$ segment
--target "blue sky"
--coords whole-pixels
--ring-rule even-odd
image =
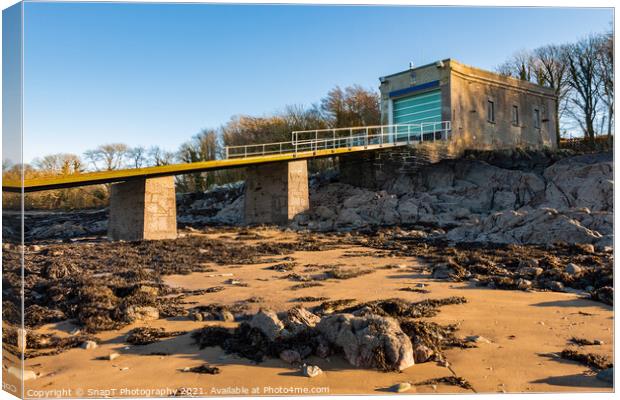
[[[486,69],[493,69],[517,50],[553,43],[569,42],[589,33],[610,30],[613,16],[611,9],[511,8],[458,8],[315,6],[253,6],[182,4],[33,3],[25,4],[24,115],[24,161],[55,152],[82,152],[103,143],[122,142],[132,145],[158,145],[172,151],[203,128],[216,127],[238,114],[263,115],[278,111],[288,104],[309,104],[319,101],[331,87],[359,84],[369,88],[378,87],[378,77],[405,69],[411,60],[419,65],[444,58],[451,58]]]

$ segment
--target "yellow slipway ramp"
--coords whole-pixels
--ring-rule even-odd
[[[98,184],[120,182],[131,180],[193,173],[243,167],[262,164],[334,156],[343,154],[370,151],[374,151],[383,148],[408,145],[406,143],[386,143],[378,145],[358,146],[291,153],[277,154],[243,158],[235,158],[200,162],[131,169],[127,169],[86,173],[63,176],[45,177],[25,180],[23,186],[17,181],[3,180],[2,190],[8,192],[34,192],[55,189],[77,187]]]

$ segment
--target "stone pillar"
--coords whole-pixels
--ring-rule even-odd
[[[376,178],[376,156],[375,152],[358,152],[360,153],[344,154],[340,155],[338,159],[340,182],[357,187],[361,187],[371,189],[375,189],[377,185]]]
[[[176,218],[176,205],[174,177],[165,177],[134,180],[111,185],[110,202],[110,210],[108,230],[108,237],[112,240],[123,240],[127,241],[172,239],[177,237]]]
[[[309,209],[308,177],[306,160],[274,163],[253,166],[247,168],[245,191],[244,220],[246,224],[275,224],[284,225],[293,219],[296,215]]]

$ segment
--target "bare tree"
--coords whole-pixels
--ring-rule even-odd
[[[606,109],[607,134],[610,140],[611,140],[615,114],[614,113],[614,37],[612,32],[601,35],[599,42],[599,48],[598,55],[599,59],[598,63],[601,82],[601,99]]]
[[[33,164],[38,169],[46,173],[67,175],[83,172],[83,166],[80,157],[74,154],[66,153],[59,153],[45,156],[42,158],[34,160]]]
[[[374,91],[365,89],[358,85],[354,85],[343,89],[338,86],[328,92],[327,96],[321,100],[321,109],[325,115],[325,120],[329,121],[330,125],[334,127],[342,127],[359,126],[376,125],[380,123],[380,97],[378,93]]]
[[[531,81],[532,77],[532,72],[534,69],[534,64],[532,54],[526,50],[522,50],[513,54],[510,59],[496,68],[497,72],[502,75],[511,77],[526,81]]]
[[[175,158],[175,153],[161,149],[159,146],[154,146],[149,149],[150,164],[155,166],[159,166],[168,165],[172,164]]]
[[[321,129],[329,127],[328,126],[327,122],[321,113],[321,109],[318,105],[314,104],[309,107],[305,107],[302,105],[293,105],[285,107],[284,111],[278,115],[284,120],[291,131],[298,130],[306,130]]]
[[[98,170],[114,170],[122,167],[123,165],[129,149],[127,145],[122,143],[114,143],[110,144],[99,145],[95,150],[89,150],[84,153],[85,158],[90,161],[94,168]]]
[[[587,138],[593,140],[595,136],[595,123],[597,116],[600,97],[599,93],[601,89],[601,80],[598,68],[598,51],[600,47],[600,41],[598,37],[592,35],[578,41],[577,43],[567,46],[566,56],[566,60],[568,68],[568,84],[573,93],[569,98],[569,113],[578,123]]]
[[[130,148],[127,152],[127,158],[131,161],[131,165],[135,168],[140,168],[144,166],[147,160],[146,153],[146,149],[140,145],[136,147]]]
[[[566,50],[566,46],[551,45],[547,45],[534,50],[533,55],[534,59],[534,63],[538,66],[537,70],[541,76],[541,84],[549,87],[553,89],[557,97],[557,101],[555,106],[556,120],[556,135],[557,143],[560,144],[560,126],[561,104],[565,103],[565,99],[569,91],[568,78],[568,69],[565,56]]]

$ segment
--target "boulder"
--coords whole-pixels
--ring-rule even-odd
[[[578,275],[582,271],[581,267],[580,267],[573,263],[569,263],[565,268],[565,272],[571,275]]]
[[[337,229],[347,230],[360,228],[366,226],[367,222],[362,219],[356,212],[351,209],[345,208],[339,214],[333,226]]]
[[[401,329],[397,321],[389,317],[384,317],[376,315],[355,316],[351,314],[338,313],[323,317],[317,326],[318,330],[331,345],[343,349],[345,357],[352,365],[362,368],[374,368],[382,370],[403,370],[415,364],[412,344],[409,338]]]
[[[537,267],[522,267],[517,270],[517,274],[521,276],[530,277],[536,277],[543,273],[543,268]]]
[[[230,311],[226,310],[222,310],[218,315],[218,320],[226,322],[233,322],[235,321],[235,317],[234,316]]]
[[[283,350],[279,355],[280,359],[289,364],[293,364],[302,362],[301,361],[301,356],[298,351],[292,350]]]
[[[84,349],[88,350],[92,349],[96,349],[98,346],[96,342],[91,340],[86,340],[88,341],[83,342],[81,347]]]
[[[375,200],[375,193],[370,191],[365,191],[358,194],[352,196],[344,200],[343,205],[344,209],[354,209],[366,206],[371,203]]]
[[[313,328],[320,322],[320,318],[303,307],[300,306],[290,309],[287,314],[282,321],[286,333],[284,334],[291,336],[300,334]]]
[[[253,317],[249,322],[250,326],[257,329],[263,333],[269,340],[273,341],[279,336],[281,332],[284,328],[284,325],[275,312],[271,310],[265,309],[260,309]]]
[[[474,336],[469,336],[465,338],[465,341],[475,343],[484,343],[488,344],[492,342],[488,339],[482,336],[478,335],[472,335]]]
[[[238,225],[243,223],[244,213],[243,215],[244,203],[244,196],[242,195],[237,198],[230,204],[221,209],[213,218],[213,222],[225,224],[230,225]]]
[[[517,289],[522,290],[528,290],[532,288],[532,283],[530,280],[522,279],[524,278],[521,278],[517,279],[515,283],[516,283]]]
[[[434,351],[428,347],[424,345],[419,344],[415,346],[414,353],[414,358],[416,363],[423,363],[429,361],[434,354]]]
[[[318,366],[310,365],[305,365],[305,363],[302,367],[302,373],[304,376],[312,378],[320,375],[324,372]]]
[[[549,281],[545,282],[545,287],[550,290],[559,292],[563,292],[565,288],[564,287],[563,283],[558,281]]]
[[[605,286],[595,290],[591,293],[591,297],[594,299],[602,302],[609,305],[613,305],[614,293],[614,288],[609,286]]]
[[[404,382],[393,385],[388,389],[392,392],[399,393],[406,392],[412,389],[412,385],[408,382]]]
[[[318,206],[313,210],[314,214],[315,215],[322,221],[335,219],[337,215],[332,209],[325,206]]]
[[[145,321],[150,321],[159,319],[159,312],[156,307],[148,306],[128,306],[125,312],[126,319],[131,323]]]
[[[398,205],[398,212],[401,218],[401,223],[406,224],[415,224],[418,220],[418,207],[417,202],[413,199],[411,198],[400,201]]]

